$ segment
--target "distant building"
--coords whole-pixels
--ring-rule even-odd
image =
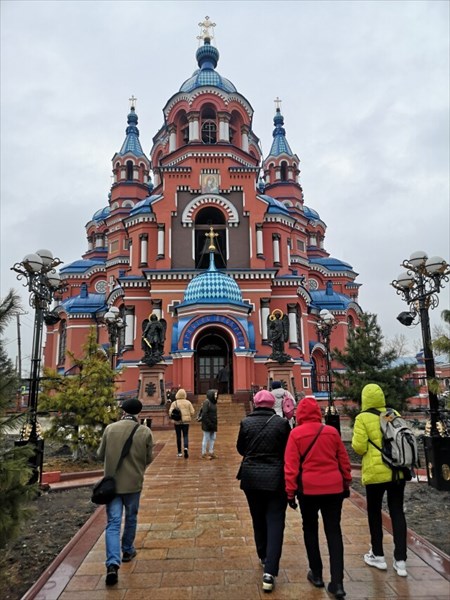
[[[235,399],[245,398],[254,387],[268,384],[268,363],[272,350],[268,340],[268,317],[287,314],[289,334],[284,351],[292,357],[292,382],[298,392],[326,392],[326,364],[324,347],[319,341],[315,325],[320,309],[328,308],[339,322],[332,335],[331,347],[343,348],[349,328],[359,323],[357,274],[351,265],[331,256],[325,247],[326,224],[314,209],[305,205],[300,179],[300,161],[288,142],[278,99],[273,122],[273,142],[267,157],[263,157],[258,137],[253,129],[253,108],[230,81],[217,72],[219,53],[213,42],[213,25],[207,20],[202,25],[201,44],[196,53],[198,68],[169,99],[163,109],[164,123],[154,137],[149,158],[142,149],[134,97],[128,117],[125,140],[112,159],[113,182],[106,206],[96,211],[86,226],[87,249],[82,258],[60,269],[67,288],[56,310],[62,320],[48,329],[44,363],[66,374],[72,365],[66,350],[79,354],[90,327],[96,327],[99,342],[107,348],[109,337],[101,318],[111,306],[118,308],[126,327],[120,331],[117,352],[117,365],[125,368],[118,384],[122,393],[134,393],[138,387],[141,360],[143,356],[142,337],[143,324],[153,312],[167,323],[164,357],[166,388],[181,386],[193,395],[217,386],[216,375],[224,365],[229,365],[229,391]]]

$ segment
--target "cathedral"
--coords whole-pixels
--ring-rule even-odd
[[[318,398],[326,398],[327,365],[326,348],[318,333],[319,315],[325,308],[337,321],[331,336],[331,348],[344,346],[349,329],[359,322],[357,274],[351,265],[334,257],[325,249],[326,225],[316,210],[304,204],[299,159],[288,141],[280,101],[276,101],[272,146],[265,157],[253,126],[253,108],[247,99],[217,69],[220,54],[214,43],[214,25],[207,17],[201,25],[200,43],[195,56],[198,67],[170,97],[163,109],[164,121],[156,134],[148,157],[141,146],[135,97],[131,101],[123,143],[112,159],[113,180],[106,206],[99,208],[86,224],[87,248],[81,259],[60,268],[65,289],[54,310],[60,320],[48,325],[44,364],[62,374],[71,372],[69,350],[78,356],[90,330],[95,327],[98,341],[113,357],[119,397],[139,396],[146,405],[159,405],[169,389],[183,387],[191,398],[218,386],[218,374],[226,368],[226,392],[233,401],[248,399],[251,392],[282,378],[293,392],[315,393]],[[119,325],[112,336],[104,317],[112,314]]]

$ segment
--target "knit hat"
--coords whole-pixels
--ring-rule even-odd
[[[186,399],[187,397],[187,395],[185,389],[181,388],[177,391],[175,398],[176,396],[176,400],[182,399]]]
[[[281,381],[275,380],[276,381],[272,381],[272,390],[280,388],[282,388],[282,383]]]
[[[261,390],[255,394],[253,401],[255,407],[273,408],[275,402],[275,398],[269,391],[265,390]]]
[[[121,406],[122,410],[128,414],[132,415],[136,415],[140,413],[142,410],[143,406],[141,402],[137,399],[128,399],[124,401],[123,401]]]

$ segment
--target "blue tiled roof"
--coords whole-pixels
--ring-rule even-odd
[[[217,87],[229,93],[233,93],[237,91],[234,85],[227,79],[223,77],[215,70],[219,57],[219,53],[216,47],[211,46],[209,41],[206,39],[204,45],[198,48],[196,55],[199,67],[190,78],[185,81],[180,88],[180,92],[190,92],[195,89],[204,86],[210,86]]]
[[[128,153],[132,153],[136,156],[140,156],[144,155],[139,139],[139,131],[137,126],[138,118],[135,112],[135,108],[131,106],[131,110],[127,117],[128,126],[126,129],[126,137],[119,154],[124,155]]]
[[[278,156],[282,154],[286,154],[293,157],[293,153],[289,145],[285,136],[286,132],[283,126],[284,120],[279,108],[276,109],[276,114],[274,118],[274,122],[275,128],[273,134],[274,139],[268,156]]]
[[[331,271],[353,271],[353,267],[348,263],[342,261],[333,257],[329,257],[323,258],[314,257],[309,259],[310,264],[317,264],[322,266],[326,268]]]
[[[147,197],[136,204],[130,211],[130,216],[133,216],[137,214],[148,213],[154,212],[151,206],[154,201],[162,197],[161,195],[157,194],[153,195]]]
[[[186,289],[183,301],[179,306],[184,306],[190,304],[206,303],[208,304],[215,303],[219,304],[228,303],[243,305],[247,306],[243,301],[241,292],[239,287],[235,280],[216,269],[214,261],[214,253],[210,252],[210,264],[207,271],[198,275],[191,280]]]
[[[67,314],[82,313],[86,313],[93,314],[99,311],[107,308],[105,298],[105,294],[90,293],[86,295],[81,294],[70,298],[62,302],[61,304]]]
[[[60,269],[60,273],[66,273],[64,274],[73,273],[82,273],[87,271],[91,268],[98,265],[105,265],[105,259],[91,259],[89,260],[81,259],[66,265]]]
[[[258,197],[261,198],[267,202],[269,206],[267,212],[272,214],[274,213],[283,214],[289,216],[291,215],[287,207],[280,201],[268,195],[264,194],[259,194]]]
[[[93,214],[92,220],[97,222],[100,221],[105,220],[110,214],[110,208],[111,207],[107,206],[103,208],[98,210]]]
[[[304,214],[307,219],[314,221],[321,220],[318,212],[305,205],[303,207]]]
[[[311,290],[310,293],[312,300],[312,306],[320,310],[324,309],[333,310],[346,310],[351,302],[355,302],[350,297],[333,291],[329,293],[325,290]]]

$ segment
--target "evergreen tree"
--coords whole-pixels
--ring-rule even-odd
[[[386,399],[386,404],[401,411],[406,407],[406,400],[417,392],[408,376],[414,369],[414,365],[399,362],[396,349],[383,349],[383,336],[375,314],[363,313],[360,319],[360,325],[350,330],[344,351],[333,350],[333,358],[343,365],[345,372],[334,372],[335,382],[334,390],[336,395],[355,402],[359,406],[361,402],[361,392],[364,386],[369,383],[376,383],[383,389]],[[348,410],[350,414],[355,411]]]
[[[104,428],[118,417],[119,411],[115,395],[114,377],[116,373],[111,367],[107,356],[97,343],[95,330],[93,327],[83,348],[84,354],[80,360],[73,353],[67,352],[73,362],[72,375],[62,376],[49,369],[45,369],[39,401],[40,410],[46,410],[56,413],[52,416],[50,429],[45,433],[45,437],[68,443],[72,450],[74,459],[78,459],[94,450],[99,444]]]
[[[0,302],[0,508],[0,548],[4,548],[8,542],[14,538],[29,513],[29,500],[36,496],[37,487],[28,485],[32,472],[27,461],[33,453],[33,448],[26,446],[15,448],[11,439],[7,434],[17,423],[16,418],[6,416],[6,410],[15,394],[19,384],[18,378],[11,360],[7,356],[2,335],[6,326],[14,316],[20,307],[19,297],[12,289]]]
[[[448,330],[450,327],[450,310],[444,310],[441,314],[442,319],[446,325],[447,331],[443,330],[441,331],[439,336],[434,340],[433,344],[433,348],[440,354],[446,355],[447,359],[450,360],[450,337],[448,334]]]

